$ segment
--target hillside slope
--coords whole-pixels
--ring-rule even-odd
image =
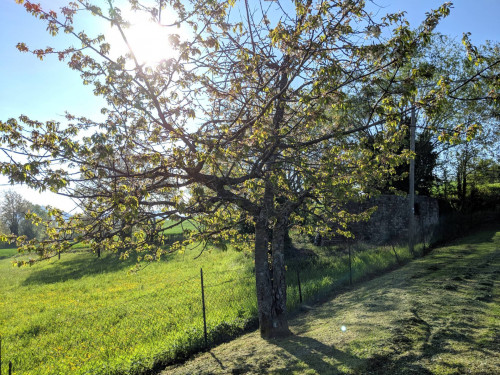
[[[450,246],[434,250],[432,254],[385,275],[365,283],[321,305],[303,308],[304,312],[290,321],[294,335],[288,338],[265,341],[255,332],[201,354],[184,364],[167,368],[161,374],[368,374],[486,374],[500,373],[500,318],[498,281],[500,272],[500,231],[485,231],[461,240]]]

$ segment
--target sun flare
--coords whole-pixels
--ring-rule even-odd
[[[137,59],[139,64],[144,64],[150,66],[156,65],[163,60],[176,57],[177,53],[169,42],[169,38],[173,33],[178,34],[182,37],[182,29],[163,26],[153,21],[145,15],[138,12],[127,11],[129,12],[122,12],[124,18],[130,22],[130,26],[122,29],[128,42],[125,42],[116,26],[111,27],[107,33],[106,38],[112,46],[118,46],[112,50],[112,54],[117,55],[123,55],[130,52],[128,45]]]
[[[132,25],[127,31],[129,43],[140,64],[144,64],[151,65],[159,63],[161,60],[172,57],[173,52],[174,52],[168,41],[169,34],[165,28],[156,23],[145,21],[141,21]]]

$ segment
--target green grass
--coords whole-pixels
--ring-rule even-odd
[[[255,285],[253,275],[253,262],[251,256],[234,250],[224,251],[213,249],[194,260],[200,249],[187,250],[184,254],[171,255],[166,260],[151,264],[137,273],[128,272],[135,264],[133,260],[121,261],[111,254],[104,254],[101,259],[90,253],[72,253],[24,268],[12,268],[14,249],[0,250],[0,320],[4,361],[13,360],[15,374],[113,374],[140,373],[186,357],[201,349],[204,345],[199,271],[204,269],[207,322],[210,342],[219,342],[242,332],[256,317]],[[288,263],[288,306],[290,310],[296,309],[299,303],[296,269],[300,271],[303,298],[306,304],[324,297],[337,288],[344,286],[349,282],[348,258],[346,252],[335,248],[312,248],[317,255],[309,257],[292,258]],[[390,248],[365,249],[353,249],[353,282],[394,266],[396,259]],[[411,259],[406,249],[399,248],[398,252],[401,262]]]
[[[8,248],[4,249],[0,249],[0,260],[7,258],[9,258],[17,254],[17,249],[13,248]]]
[[[184,221],[178,225],[170,228],[164,233],[167,234],[180,234],[187,230],[194,231],[198,230],[197,229],[192,221]],[[169,227],[175,224],[177,222],[170,220],[166,220],[163,225],[164,228]]]
[[[167,220],[163,223],[163,227],[166,228],[168,227],[164,234],[168,236],[169,235],[176,235],[184,233],[184,231],[196,231],[197,229],[192,221],[186,221],[174,226],[176,222],[172,220]],[[72,250],[79,251],[85,251],[89,250],[89,245],[82,243],[78,243],[71,246]]]
[[[308,245],[309,250],[317,255],[309,257],[305,260],[301,258],[288,260],[288,272],[287,277],[288,289],[287,294],[288,298],[287,305],[290,311],[299,305],[299,295],[297,271],[299,271],[302,293],[304,302],[308,302],[320,300],[336,289],[350,284],[349,260],[347,250],[337,247],[317,247]],[[352,263],[352,279],[353,283],[380,273],[398,265],[398,258],[401,265],[410,261],[412,257],[407,248],[399,246],[395,248],[398,257],[397,259],[391,247],[372,247],[362,244],[352,245],[351,251]],[[416,253],[422,252],[422,244],[416,246]]]
[[[463,239],[449,246],[436,249],[428,256],[409,263],[402,268],[358,285],[323,304],[309,306],[291,320],[292,337],[265,341],[255,332],[201,354],[184,364],[167,368],[161,375],[200,374],[386,374],[475,374],[480,375],[500,373],[500,360],[498,355],[500,323],[500,300],[498,282],[500,266],[500,231],[490,230]]]
[[[207,252],[197,260],[192,260],[198,250],[188,250],[184,255],[178,254],[163,262],[154,263],[137,273],[126,272],[135,263],[120,261],[109,253],[98,259],[90,254],[63,254],[61,260],[54,259],[25,268],[12,268],[12,258],[0,259],[0,320],[3,360],[14,362],[14,374],[97,374],[136,373],[189,353],[203,343],[199,268],[204,267],[207,299],[208,327],[216,334],[225,321],[241,327],[255,312],[254,291],[248,281],[251,274],[251,260],[243,254],[233,251],[222,252],[218,251]],[[10,250],[1,250],[0,254],[13,254]],[[228,307],[227,300],[235,302]]]

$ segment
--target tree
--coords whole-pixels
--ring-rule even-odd
[[[161,24],[166,9],[176,15],[169,40],[177,55],[152,66],[141,62],[131,48],[124,56],[113,57],[104,35],[93,36],[74,30],[73,18],[85,11],[112,24],[127,42],[127,24],[121,10],[108,1],[108,9],[100,8],[89,0],[79,0],[62,9],[60,15],[25,0],[25,9],[47,22],[49,32],[55,35],[62,31],[75,36],[81,45],[57,51],[51,48],[31,50],[22,42],[17,48],[42,58],[54,52],[82,75],[84,84],[93,84],[95,93],[108,101],[104,122],[67,115],[67,123],[37,122],[25,116],[0,123],[4,147],[26,155],[26,161],[3,162],[0,169],[11,181],[68,195],[80,202],[83,212],[65,221],[62,212],[52,208],[48,211],[57,225],[47,225],[47,240],[25,242],[25,248],[38,251],[43,258],[70,247],[75,240],[118,251],[125,257],[136,251],[148,260],[157,259],[165,250],[161,247],[166,220],[181,222],[195,218],[200,227],[190,241],[218,242],[225,239],[236,245],[249,241],[253,242],[260,328],[263,338],[288,334],[284,253],[285,234],[292,224],[306,232],[335,230],[348,236],[346,225],[367,215],[351,215],[342,208],[346,200],[374,195],[378,190],[376,181],[388,179],[408,154],[398,154],[404,130],[399,109],[411,100],[412,83],[421,72],[415,71],[408,76],[409,90],[394,92],[394,78],[401,67],[427,42],[439,19],[449,13],[449,3],[430,13],[420,28],[412,31],[401,13],[389,15],[377,23],[364,8],[364,1],[296,1],[292,7],[278,3],[251,8],[247,2],[225,1],[160,1],[149,3],[131,0],[129,5]],[[351,98],[368,87],[380,88],[371,97],[369,116],[354,122],[349,114]],[[374,135],[373,149],[385,151],[377,154],[361,145],[367,129]],[[190,27],[190,36],[182,38],[175,31],[178,26]],[[244,233],[238,229],[244,222],[256,228],[254,233]],[[315,216],[315,223],[304,221],[305,213]]]
[[[45,237],[44,227],[39,225],[38,226],[39,220],[46,221],[48,220],[47,211],[41,206],[27,201],[27,210],[25,215],[19,226],[20,230],[20,235],[25,236],[27,240],[35,239],[39,241],[43,240]],[[33,222],[32,218],[36,218]]]
[[[47,219],[46,211],[40,206],[32,203],[26,200],[18,193],[12,190],[7,190],[4,194],[2,203],[0,207],[0,220],[4,227],[2,231],[4,233],[11,234],[16,237],[19,236],[25,236],[27,240],[35,239],[39,240],[43,238],[42,228],[34,224],[30,219],[33,214],[42,219]]]
[[[463,52],[456,43],[441,35],[436,35],[424,58],[433,66],[433,75],[440,83],[447,93],[439,105],[432,109],[433,115],[426,123],[426,128],[435,130],[431,140],[433,146],[439,157],[438,161],[442,192],[445,199],[449,201],[459,210],[466,210],[470,205],[469,198],[472,191],[471,181],[480,160],[490,158],[497,154],[500,146],[500,138],[498,110],[498,89],[493,89],[492,82],[497,78],[500,71],[499,57],[500,47],[498,43],[489,42],[478,48],[469,46],[468,38],[465,34],[464,44],[469,47]],[[427,94],[435,95],[435,89],[427,89]],[[478,79],[479,74],[485,79]]]
[[[468,206],[469,176],[475,175],[475,165],[479,158],[490,158],[496,154],[499,146],[498,101],[497,91],[492,87],[500,69],[500,47],[498,43],[489,42],[478,48],[471,46],[466,33],[463,42],[467,48],[463,50],[458,43],[444,35],[432,34],[430,42],[417,52],[414,58],[401,68],[394,80],[396,92],[411,90],[414,96],[411,105],[416,107],[416,118],[417,138],[415,154],[415,171],[416,191],[421,194],[430,194],[440,179],[446,200],[451,194],[450,176],[454,176],[453,190],[459,187],[454,204],[459,209]],[[368,116],[371,106],[366,104],[373,100],[373,94],[378,88],[369,87],[356,98],[358,111],[351,111],[356,116]],[[395,169],[401,178],[388,184],[386,191],[390,191],[395,188],[400,191],[408,191],[407,165],[401,165]],[[414,70],[421,72],[416,80],[408,80],[409,74]],[[403,106],[398,109],[403,113],[408,113],[408,107]],[[409,141],[405,140],[401,147],[408,148]],[[411,119],[403,117],[404,123],[409,124]]]
[[[4,193],[2,205],[0,207],[0,215],[1,219],[6,225],[9,230],[13,235],[18,236],[21,234],[20,231],[21,223],[23,220],[28,209],[28,202],[19,194],[11,190],[9,190]]]
[[[418,134],[415,145],[415,189],[417,194],[430,196],[432,188],[435,184],[434,170],[437,164],[438,153],[435,149],[432,134],[429,130],[425,130]],[[396,167],[396,174],[399,178],[389,183],[384,192],[393,192],[393,189],[404,192],[408,190],[409,183],[408,174],[408,166],[406,163]],[[408,149],[409,147],[409,137],[407,135],[401,147]]]

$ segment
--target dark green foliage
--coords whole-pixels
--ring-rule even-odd
[[[417,194],[421,195],[430,196],[432,188],[436,182],[434,171],[437,163],[438,153],[433,142],[433,136],[430,131],[426,130],[418,134],[415,144],[415,189]],[[409,176],[408,178],[409,165],[405,163],[396,167],[396,175],[401,177],[389,183],[382,191],[386,193],[394,192],[393,188],[398,191],[407,193],[409,189]],[[409,137],[405,137],[401,150],[409,148]]]

